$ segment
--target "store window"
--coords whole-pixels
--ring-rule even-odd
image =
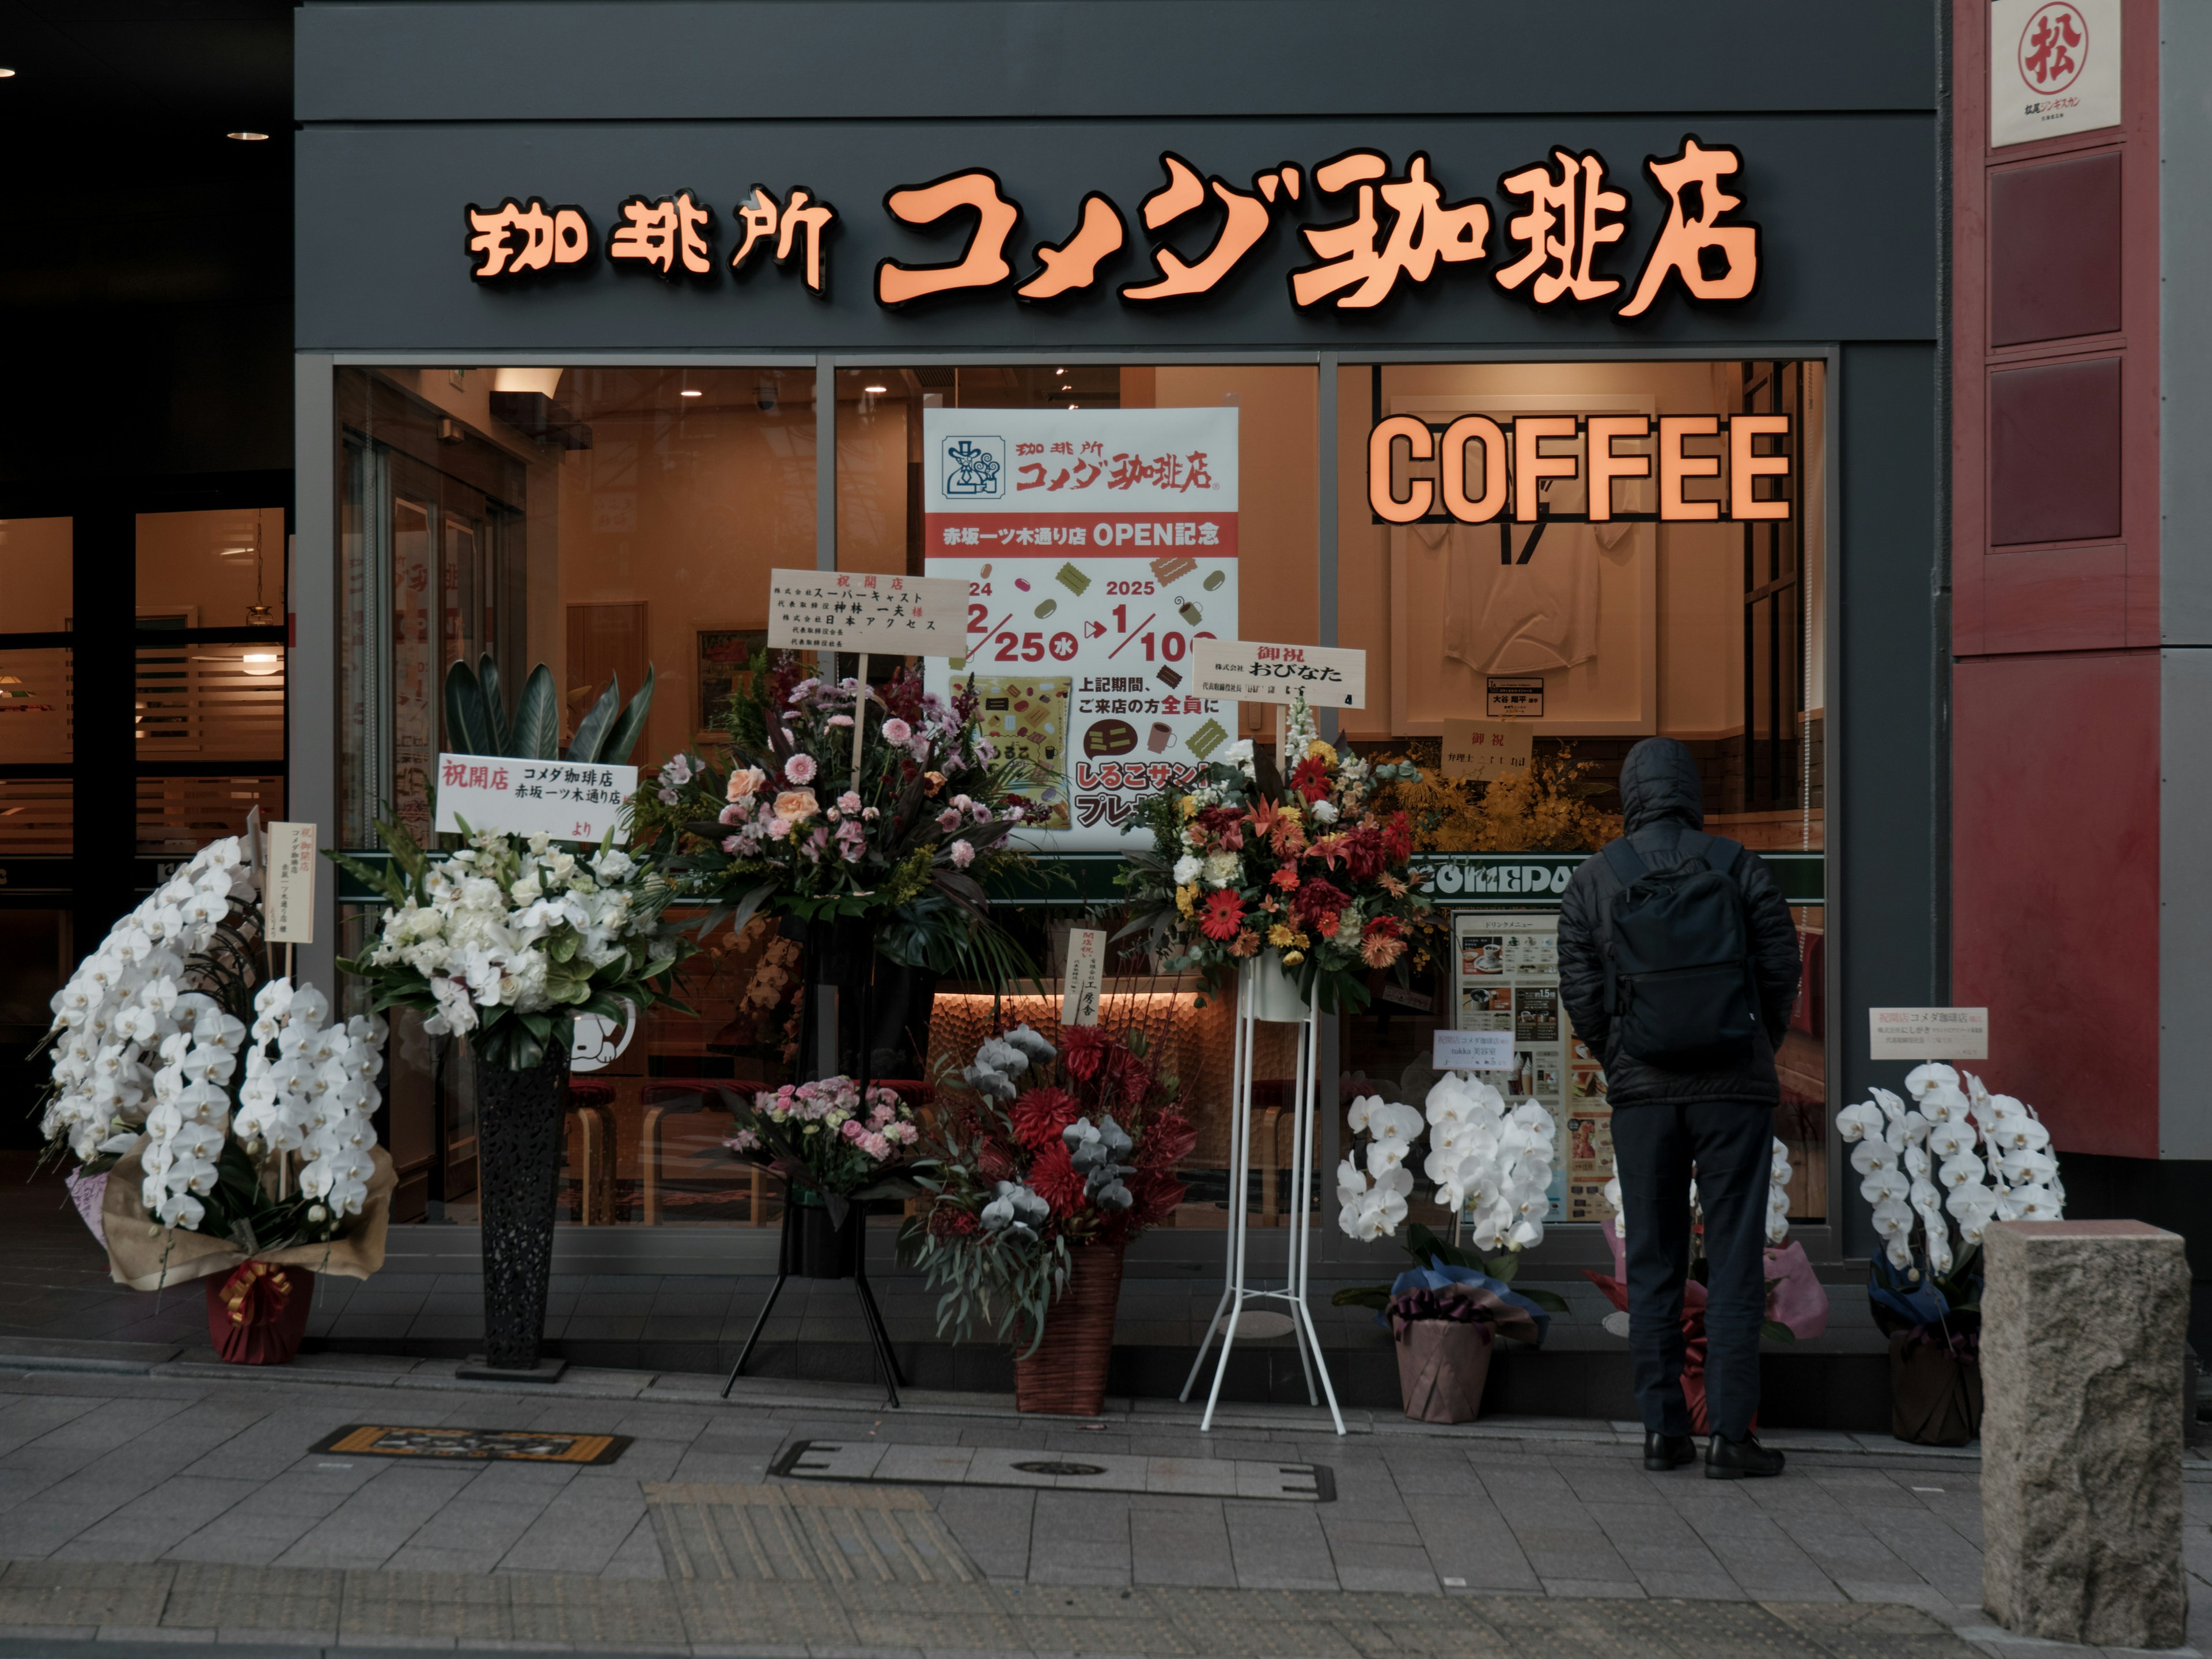
[[[418,837],[430,836],[434,756],[454,746],[446,732],[442,685],[451,663],[494,659],[509,712],[531,668],[544,663],[558,690],[562,744],[611,684],[625,702],[653,675],[652,713],[631,758],[647,769],[713,738],[716,714],[764,637],[769,570],[815,565],[815,431],[812,370],[571,367],[343,370],[337,389],[344,464],[339,514],[344,576],[342,818],[349,845],[374,847],[376,817],[388,811]],[[720,1148],[730,1125],[697,1086],[775,1075],[793,986],[772,939],[733,942],[725,927],[708,936],[678,991],[694,1014],[654,1013],[614,1060],[574,1088],[562,1213],[570,1222],[773,1222],[779,1212],[758,1180]],[[428,1036],[411,1015],[396,1020],[386,1135],[401,1177],[394,1212],[400,1220],[475,1220],[475,1092],[465,1046]],[[342,925],[350,948],[375,924],[375,911],[349,908]]]
[[[1437,856],[1444,920],[1409,988],[1377,982],[1371,1008],[1340,1022],[1343,1102],[1369,1091],[1419,1104],[1432,1081],[1431,1033],[1440,1025],[1515,1032],[1513,1093],[1537,1097],[1559,1124],[1552,1212],[1555,1222],[1601,1221],[1612,1153],[1603,1071],[1558,1001],[1556,896],[1573,864],[1621,831],[1620,763],[1641,738],[1669,735],[1688,745],[1704,778],[1706,829],[1760,851],[1792,901],[1805,984],[1777,1060],[1784,1097],[1774,1125],[1792,1160],[1792,1218],[1824,1220],[1828,1188],[1824,994],[1824,365],[1813,362],[1626,362],[1345,365],[1339,384],[1339,640],[1367,653],[1369,703],[1343,729],[1362,752],[1419,764],[1421,783],[1401,787],[1421,851]],[[1384,514],[1370,489],[1377,429],[1390,422]],[[1615,474],[1594,508],[1589,475],[1594,429]],[[1729,433],[1752,416],[1759,435],[1734,452]],[[1441,1228],[1450,1218],[1417,1201],[1415,1218]],[[1686,505],[1661,514],[1662,489]]]
[[[8,593],[9,633],[53,635],[51,641],[0,650],[0,857],[59,857],[70,854],[73,843],[72,783],[67,773],[74,750],[73,659],[67,633],[71,625],[73,522],[67,518],[0,520],[0,589]]]

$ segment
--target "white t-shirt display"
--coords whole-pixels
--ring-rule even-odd
[[[1498,525],[1418,524],[1410,527],[1425,545],[1443,552],[1445,567],[1445,654],[1481,674],[1538,673],[1572,667],[1597,655],[1599,554],[1618,547],[1634,527],[1634,520],[1599,523],[1548,521],[1528,562],[1501,562]],[[1512,556],[1516,559],[1537,526],[1510,524]]]

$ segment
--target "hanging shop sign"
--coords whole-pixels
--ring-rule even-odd
[[[972,687],[984,733],[1004,757],[1023,763],[1039,842],[1053,850],[1117,850],[1143,796],[1194,781],[1205,759],[1231,738],[1236,702],[1192,685],[1194,644],[1237,631],[1237,410],[1206,407],[1079,410],[924,410],[924,539],[928,575],[965,584],[965,658],[927,665],[929,687],[944,696]]]
[[[1370,313],[1397,294],[1438,281],[1449,268],[1487,269],[1487,285],[1540,310],[1602,310],[1628,320],[1644,315],[1670,287],[1703,304],[1747,301],[1759,289],[1760,227],[1740,216],[1742,157],[1735,148],[1684,135],[1674,155],[1645,156],[1641,169],[1661,205],[1656,226],[1631,270],[1633,184],[1597,152],[1555,147],[1548,156],[1504,172],[1497,181],[1504,208],[1478,196],[1451,199],[1431,155],[1414,152],[1401,165],[1382,150],[1357,147],[1312,165],[1285,161],[1251,176],[1248,189],[1171,151],[1158,158],[1164,181],[1139,199],[1133,230],[1129,216],[1111,197],[1093,190],[1076,204],[1057,240],[1017,234],[1028,215],[994,170],[976,166],[884,192],[881,210],[897,225],[926,233],[966,228],[960,257],[936,263],[883,258],[875,264],[872,293],[884,309],[902,312],[952,296],[1005,295],[1023,305],[1053,305],[1108,287],[1104,262],[1142,243],[1153,271],[1114,288],[1118,301],[1133,309],[1200,299],[1259,255],[1279,223],[1295,222],[1310,261],[1286,275],[1291,304],[1302,313]],[[603,238],[582,206],[510,196],[492,206],[467,205],[465,248],[471,279],[488,287],[525,285],[585,271],[603,254],[608,266],[647,272],[670,282],[742,280],[770,262],[827,299],[838,210],[808,185],[791,185],[781,195],[758,183],[731,210],[726,257],[712,203],[700,191],[635,194],[618,204]],[[1166,239],[1212,236],[1205,254],[1188,260]],[[1044,222],[1057,233],[1067,220],[1058,204]]]
[[[1792,417],[1780,414],[1671,416],[1619,415],[1466,416],[1442,423],[1401,413],[1375,421],[1368,441],[1368,500],[1376,521],[1394,525],[1644,521],[1686,522],[1786,520],[1791,517]],[[1617,506],[1617,487],[1656,477],[1656,510],[1630,510]],[[1587,503],[1583,511],[1554,511],[1549,497],[1561,485]],[[1501,559],[1526,563],[1538,544],[1531,536],[1516,553],[1502,535]]]

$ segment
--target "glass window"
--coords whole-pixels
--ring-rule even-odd
[[[1514,1093],[1540,1099],[1559,1123],[1553,1219],[1601,1221],[1612,1153],[1602,1070],[1557,1001],[1556,896],[1573,864],[1620,831],[1620,763],[1640,738],[1667,734],[1689,745],[1705,780],[1705,827],[1761,851],[1793,902],[1807,984],[1777,1060],[1784,1093],[1775,1130],[1790,1148],[1794,1218],[1825,1219],[1827,1181],[1822,881],[1823,364],[1790,362],[1346,365],[1340,373],[1338,446],[1340,642],[1367,652],[1370,703],[1344,730],[1364,752],[1419,764],[1421,783],[1399,787],[1423,852],[1455,855],[1436,884],[1449,918],[1408,989],[1380,985],[1371,1010],[1341,1022],[1343,1095],[1377,1091],[1418,1104],[1432,1082],[1430,1032],[1440,1025],[1515,1032]],[[1590,486],[1592,454],[1610,459],[1613,477],[1601,498]],[[1440,1227],[1449,1218],[1416,1202],[1415,1218]],[[1372,438],[1389,422],[1387,469]]]
[[[341,830],[350,846],[374,847],[376,814],[390,809],[418,836],[429,836],[432,765],[453,743],[445,730],[442,684],[451,662],[494,658],[509,708],[534,665],[550,668],[562,703],[562,743],[611,683],[626,702],[653,674],[652,714],[631,758],[647,769],[700,744],[765,630],[769,571],[816,564],[813,376],[811,369],[550,368],[343,370],[337,390],[344,461],[338,513],[343,563]],[[562,1214],[569,1222],[769,1221],[777,1213],[750,1175],[720,1148],[730,1123],[698,1085],[781,1075],[781,1017],[794,983],[762,928],[737,942],[720,930],[678,993],[696,1014],[652,1016],[606,1068],[579,1078],[572,1091]],[[477,1193],[473,1089],[465,1048],[397,1022],[387,1137],[399,1170],[397,1218],[473,1221]],[[349,941],[375,924],[373,912],[348,918]]]
[[[73,568],[73,520],[67,518],[0,520],[0,589],[7,592],[7,632],[65,631],[71,624]]]

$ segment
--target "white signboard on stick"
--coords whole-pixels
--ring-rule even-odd
[[[1062,1026],[1097,1025],[1109,939],[1106,931],[1077,928],[1070,930],[1067,956],[1063,974]]]
[[[270,943],[305,944],[313,943],[316,867],[316,825],[311,822],[270,822],[265,828],[267,858],[264,890],[264,939]]]
[[[1871,1058],[1875,1060],[1953,1060],[1988,1059],[1989,1014],[1986,1007],[1877,1007],[1869,1009]]]
[[[1314,709],[1364,708],[1364,650],[1216,639],[1192,642],[1191,664],[1193,687],[1208,696],[1287,704],[1301,695]]]
[[[526,836],[541,832],[560,842],[599,842],[611,831],[616,845],[627,840],[622,816],[637,787],[638,769],[635,766],[441,753],[438,761],[435,828],[440,832],[462,833],[464,819],[470,831],[494,830]]]
[[[1433,1033],[1432,1066],[1438,1071],[1504,1073],[1515,1069],[1515,1034],[1511,1030],[1479,1030],[1437,1029]]]
[[[1512,720],[1480,720],[1448,718],[1443,721],[1441,755],[1443,777],[1454,780],[1487,781],[1519,775],[1526,772],[1533,755],[1534,730],[1525,722]]]
[[[893,656],[956,656],[965,652],[965,637],[961,624],[966,602],[965,583],[900,574],[774,568],[771,572],[767,645],[775,649],[841,651]]]

